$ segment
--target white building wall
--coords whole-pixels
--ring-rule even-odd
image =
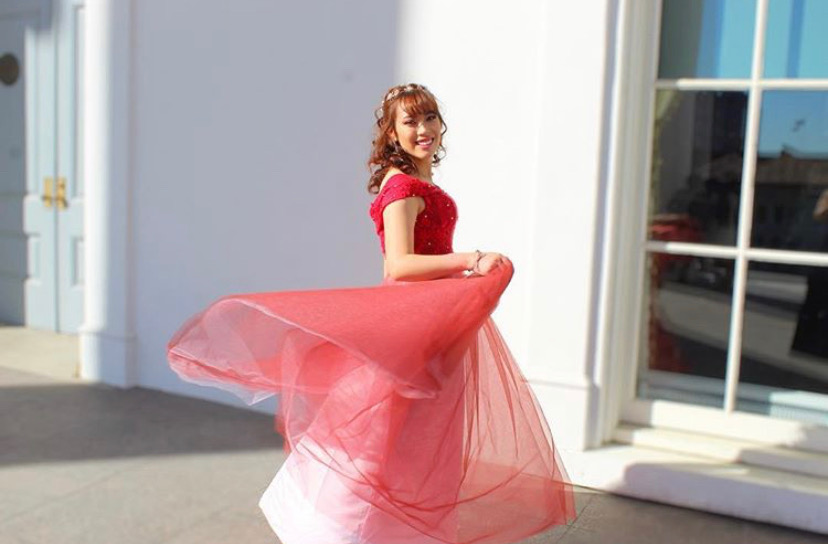
[[[383,90],[394,83],[397,6],[383,0],[348,3],[334,1],[297,2],[189,0],[143,0],[133,3],[133,200],[133,261],[138,379],[140,385],[240,405],[228,393],[181,382],[167,366],[164,345],[185,319],[218,297],[228,293],[371,284],[381,281],[382,262],[375,233],[367,211],[371,197],[365,189],[373,109]],[[264,403],[256,407],[268,411],[271,407]]]
[[[589,406],[593,390],[592,332],[595,315],[597,212],[605,156],[603,136],[607,123],[606,60],[609,36],[607,0],[572,2],[522,1],[518,2],[413,0],[402,3],[398,67],[401,79],[427,82],[444,104],[449,130],[447,136],[448,158],[441,168],[445,186],[456,196],[460,207],[456,243],[458,250],[477,247],[504,252],[515,262],[516,273],[494,316],[525,373],[533,384],[560,445],[580,450],[589,440],[588,425],[594,424]]]
[[[611,434],[620,383],[633,375],[609,355],[621,342],[612,324],[628,319],[625,305],[614,305],[613,277],[631,272],[623,254],[633,251],[615,215],[625,211],[617,204],[640,169],[628,164],[646,138],[643,120],[625,117],[630,95],[646,92],[639,64],[651,62],[652,45],[641,42],[631,20],[650,27],[637,10],[652,11],[655,5],[623,0],[544,1],[424,0],[280,3],[264,0],[229,3],[212,0],[135,0],[128,16],[122,0],[87,0],[100,43],[114,43],[113,56],[92,54],[87,83],[97,84],[102,98],[89,92],[86,105],[95,110],[87,155],[105,154],[96,182],[98,214],[122,214],[120,205],[129,202],[123,217],[95,217],[119,232],[98,244],[103,253],[87,261],[99,265],[102,297],[94,298],[92,327],[86,334],[88,376],[119,385],[140,385],[241,406],[229,393],[181,382],[167,366],[165,344],[184,319],[228,293],[376,284],[381,277],[381,257],[367,208],[372,197],[364,190],[373,111],[383,91],[394,82],[417,81],[427,84],[443,102],[448,125],[448,156],[437,178],[461,206],[455,248],[502,251],[514,259],[517,273],[494,316],[541,402],[575,482],[644,498],[825,531],[815,524],[825,496],[790,490],[758,471],[734,484],[715,462],[644,448],[611,446],[584,451]],[[253,407],[270,413],[273,400]],[[101,366],[119,362],[111,373]]]
[[[185,319],[221,295],[238,292],[373,284],[381,278],[381,255],[366,209],[371,198],[364,190],[373,111],[383,91],[394,82],[418,81],[430,87],[442,102],[449,130],[446,139],[448,157],[439,170],[439,181],[458,201],[460,217],[455,242],[456,250],[498,250],[512,257],[517,273],[494,315],[521,366],[533,382],[560,444],[577,450],[584,441],[589,388],[590,332],[594,312],[596,199],[599,185],[604,114],[607,0],[574,3],[422,0],[406,1],[280,3],[142,0],[133,6],[133,249],[138,382],[144,386],[237,404],[226,392],[184,384],[167,368],[165,342]]]
[[[529,304],[530,357],[527,373],[552,425],[558,443],[565,449],[577,450],[600,445],[601,425],[614,423],[599,420],[600,396],[608,393],[601,383],[602,368],[597,356],[600,314],[606,309],[601,305],[601,272],[613,266],[603,261],[603,245],[610,223],[611,204],[606,200],[612,180],[609,168],[613,73],[616,14],[614,0],[590,0],[576,3],[550,2],[544,16],[546,41],[542,61],[539,152],[534,205],[531,298]]]
[[[528,299],[527,282],[530,275],[532,208],[537,163],[539,67],[538,62],[543,39],[541,19],[543,1],[510,2],[465,0],[457,2],[423,1],[412,0],[402,3],[397,64],[401,80],[425,81],[443,103],[448,129],[446,137],[447,159],[441,167],[441,182],[458,200],[459,214],[455,243],[457,251],[476,249],[496,251],[509,255],[515,265],[515,277],[494,316],[521,365],[527,362],[526,306]]]

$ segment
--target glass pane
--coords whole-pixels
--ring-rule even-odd
[[[638,394],[639,398],[662,399],[722,408],[731,308],[733,261],[728,260],[654,253],[648,256],[648,270],[644,311],[645,321],[643,329],[645,336],[641,349]]]
[[[828,424],[828,268],[760,263],[751,263],[748,272],[741,366],[737,409],[780,417]]]
[[[654,239],[730,245],[735,245],[739,209],[746,117],[747,94],[743,92],[661,90],[657,92],[649,215],[649,238]]]
[[[752,234],[752,245],[756,247],[822,252],[828,251],[828,91],[776,91],[764,93],[760,125],[759,154],[757,161]]]
[[[659,65],[659,79],[669,79],[686,77],[707,78],[749,78],[750,74],[756,4],[755,0],[663,0]]]
[[[764,75],[769,78],[828,78],[828,34],[824,29],[828,20],[828,3],[824,0],[769,0]]]

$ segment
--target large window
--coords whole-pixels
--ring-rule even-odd
[[[828,425],[828,30],[828,0],[662,0],[659,54],[652,108],[644,272],[636,395],[640,399],[665,400]]]

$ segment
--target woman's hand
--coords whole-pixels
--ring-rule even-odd
[[[486,275],[495,269],[509,261],[507,257],[499,253],[493,252],[485,252],[479,261],[476,272],[481,275]]]

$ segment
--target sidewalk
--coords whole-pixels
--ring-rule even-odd
[[[245,410],[139,388],[125,390],[24,371],[0,365],[0,544],[274,544],[278,542],[257,506],[257,500],[284,459],[278,436],[272,430],[272,417]],[[528,540],[524,544],[683,544],[688,543],[814,544],[827,542],[824,536],[580,489],[577,496],[579,519],[570,527],[559,528]]]

